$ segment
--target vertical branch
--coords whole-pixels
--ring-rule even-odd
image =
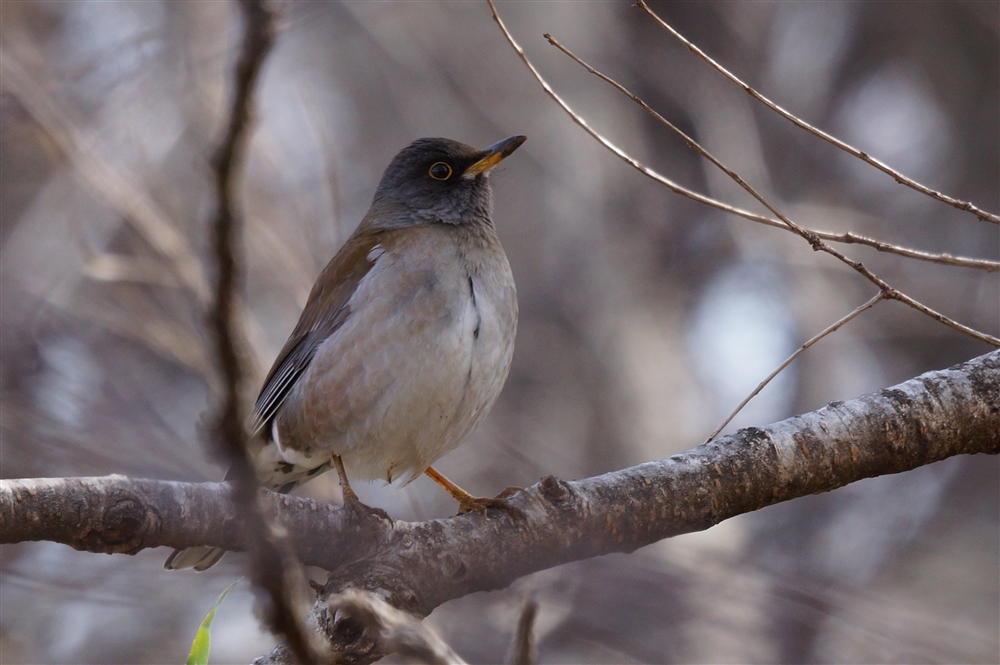
[[[514,640],[508,660],[509,665],[534,665],[538,662],[537,653],[533,632],[538,610],[538,604],[533,597],[529,597],[524,604],[517,626]]]
[[[225,137],[210,161],[215,175],[218,205],[212,229],[214,254],[216,262],[215,303],[208,316],[212,332],[217,365],[222,377],[223,403],[215,417],[214,430],[235,466],[241,466],[236,460],[244,457],[242,414],[240,399],[244,373],[237,348],[240,335],[236,322],[236,285],[242,278],[240,242],[243,219],[236,205],[239,174],[245,154],[252,113],[252,95],[261,68],[274,39],[271,15],[261,2],[254,0],[241,0],[245,25],[245,35],[235,73],[235,84],[229,123]],[[245,469],[235,468],[233,472],[240,473]]]
[[[243,217],[238,205],[238,193],[253,117],[253,93],[263,65],[275,39],[274,16],[263,0],[240,0],[245,33],[234,73],[234,89],[226,134],[211,160],[217,192],[218,206],[212,229],[213,249],[216,262],[215,303],[208,316],[222,388],[221,403],[212,420],[212,437],[231,466],[228,477],[233,483],[233,500],[246,517],[244,528],[251,555],[253,581],[268,593],[271,601],[269,621],[273,629],[283,637],[300,663],[315,661],[293,609],[289,573],[295,566],[294,558],[285,554],[271,531],[257,501],[257,479],[244,445],[246,434],[241,403],[244,372],[240,351],[243,347],[237,316],[237,285],[242,282],[242,253],[241,248]]]

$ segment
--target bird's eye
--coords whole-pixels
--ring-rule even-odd
[[[451,166],[443,162],[436,162],[430,167],[429,172],[430,177],[437,180],[447,180],[452,174],[452,170]]]

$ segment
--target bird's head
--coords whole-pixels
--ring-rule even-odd
[[[515,150],[527,139],[523,136],[512,136],[483,149],[477,149],[453,140],[441,138],[425,138],[416,140],[396,155],[385,171],[376,191],[373,206],[393,209],[394,214],[384,218],[392,226],[410,223],[430,223],[437,222],[451,224],[490,223],[491,193],[487,175],[492,169]]]

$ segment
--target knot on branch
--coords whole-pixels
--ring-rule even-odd
[[[345,663],[360,662],[372,653],[378,643],[379,633],[379,626],[372,614],[360,608],[344,603],[343,596],[334,596],[327,605],[326,630],[334,652],[342,657]]]
[[[351,663],[368,662],[387,653],[397,653],[427,663],[459,663],[463,662],[441,639],[415,616],[395,608],[376,594],[355,589],[349,589],[328,599],[324,624],[334,652],[339,658],[338,662]]]
[[[129,496],[113,496],[109,500],[109,505],[103,516],[99,527],[84,535],[81,539],[84,549],[90,549],[103,543],[112,548],[115,552],[133,554],[143,549],[148,538],[158,532],[160,527],[160,516],[147,505]]]
[[[540,480],[540,489],[543,496],[550,501],[554,503],[562,502],[566,498],[569,493],[568,485],[563,481],[549,474]]]

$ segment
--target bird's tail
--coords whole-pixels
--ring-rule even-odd
[[[331,462],[326,462],[317,467],[302,467],[284,463],[276,463],[273,470],[267,467],[262,471],[258,468],[258,475],[263,477],[262,484],[273,491],[284,494],[289,492],[299,485],[310,480],[330,468]],[[216,564],[225,553],[225,549],[205,545],[179,550],[174,550],[164,564],[166,570],[178,570],[191,568],[200,572],[206,570]],[[230,480],[228,473],[225,480]]]
[[[226,550],[220,547],[202,546],[198,546],[180,550],[174,550],[163,565],[166,570],[178,570],[190,568],[200,572],[212,567],[222,558]]]

